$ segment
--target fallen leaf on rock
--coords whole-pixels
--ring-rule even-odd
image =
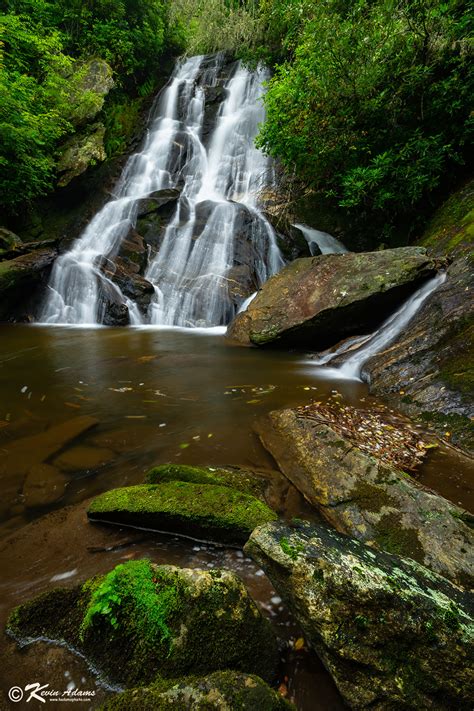
[[[294,648],[297,652],[298,651],[304,648],[305,642],[304,638],[302,637],[301,637],[297,639],[294,644]]]

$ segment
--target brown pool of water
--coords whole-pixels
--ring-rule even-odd
[[[0,476],[2,491],[0,528],[2,571],[0,609],[2,625],[13,606],[56,584],[73,584],[131,558],[148,557],[155,562],[194,567],[219,566],[235,570],[244,580],[255,600],[272,620],[281,639],[287,643],[301,634],[267,579],[241,552],[157,534],[153,535],[87,524],[84,503],[91,496],[116,486],[140,483],[149,466],[166,462],[209,465],[237,465],[265,471],[270,478],[276,465],[255,436],[253,426],[258,417],[272,409],[308,403],[311,399],[337,398],[354,405],[371,402],[364,383],[325,379],[317,369],[298,354],[232,347],[220,336],[147,329],[87,329],[0,325]],[[107,692],[81,658],[67,650],[41,643],[19,651],[14,641],[3,638],[1,679],[3,692],[13,685],[23,686],[31,681],[95,688],[98,693],[89,707],[96,708]],[[300,711],[325,711],[342,708],[342,702],[331,680],[314,653],[292,651],[287,647],[280,675]],[[81,416],[95,417],[98,424],[52,454],[43,488],[28,480],[8,452],[16,441],[29,457],[32,441],[38,446],[37,436],[62,423]],[[470,509],[472,498],[465,460],[448,449],[439,449],[419,473],[422,481],[457,503]],[[293,486],[277,487],[275,493],[284,515],[308,517],[311,513]]]

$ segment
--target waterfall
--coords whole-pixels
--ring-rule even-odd
[[[251,73],[236,62],[224,87],[224,94],[210,138],[204,136],[207,90],[218,85],[225,62],[223,53],[209,57],[193,57],[178,64],[168,85],[160,96],[142,149],[128,160],[110,201],[98,212],[69,250],[56,260],[40,315],[41,322],[62,324],[100,324],[110,322],[109,310],[113,308],[132,324],[160,324],[195,327],[225,325],[236,314],[241,303],[283,264],[273,229],[258,208],[258,193],[273,181],[271,162],[253,145],[259,124],[264,120],[262,97],[266,71],[260,68]],[[140,201],[154,193],[171,188],[181,190],[175,211],[167,227],[158,253],[149,260],[144,276],[154,292],[148,308],[144,309],[123,293],[119,285],[104,270],[104,263],[112,263],[125,239],[136,225]],[[241,294],[241,280],[246,282]]]
[[[342,243],[338,239],[327,233],[310,227],[305,224],[298,223],[293,225],[302,232],[308,244],[311,254],[317,254],[319,248],[320,254],[326,254],[345,253],[348,251]],[[316,244],[317,249],[313,249]]]
[[[349,339],[331,352],[322,353],[318,358],[313,361],[317,366],[322,366],[330,362],[338,356],[341,356],[354,348],[359,341],[363,343],[336,368],[323,369],[327,376],[334,376],[340,379],[361,379],[363,365],[373,356],[387,348],[404,330],[426,300],[446,279],[446,273],[441,272],[429,280],[422,286],[370,336]]]

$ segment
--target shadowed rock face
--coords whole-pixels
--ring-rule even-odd
[[[254,530],[245,550],[265,571],[276,589],[297,617],[309,642],[316,650],[335,680],[339,690],[351,708],[396,711],[400,709],[470,709],[474,689],[471,665],[474,652],[474,636],[472,599],[448,581],[410,560],[380,552],[319,525],[302,523],[292,526],[277,521]]]
[[[455,261],[447,270],[447,279],[431,296],[413,318],[408,328],[383,351],[371,358],[364,366],[363,371],[369,381],[371,391],[377,395],[395,397],[400,405],[413,414],[420,414],[444,431],[449,430],[452,434],[452,441],[470,451],[474,450],[474,437],[472,423],[467,419],[474,414],[472,406],[472,394],[474,390],[473,362],[474,342],[474,302],[472,298],[474,287],[474,273],[472,259],[464,258]]]
[[[348,336],[371,332],[407,297],[442,265],[444,261],[428,257],[424,248],[405,247],[397,249],[366,253],[334,254],[296,260],[266,282],[246,311],[235,319],[228,329],[228,337],[242,343],[261,345],[277,342],[285,344],[309,347],[314,350],[321,350]]]
[[[384,550],[412,558],[459,584],[472,587],[474,579],[474,561],[472,557],[474,534],[467,522],[468,514],[447,500],[423,488],[406,474],[361,451],[349,440],[326,425],[289,409],[272,412],[258,423],[257,430],[263,444],[272,454],[282,471],[303,494],[307,500],[319,510],[326,519],[340,531]]]
[[[52,248],[42,248],[9,260],[0,262],[0,320],[27,320],[30,303],[37,294],[40,287],[46,283],[50,271],[57,254],[57,250]]]

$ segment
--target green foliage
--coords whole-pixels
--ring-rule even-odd
[[[179,594],[175,584],[171,584],[164,572],[153,568],[149,560],[138,560],[119,565],[105,576],[93,590],[81,627],[80,636],[82,642],[88,630],[93,630],[95,624],[104,623],[114,629],[141,639],[149,645],[150,649],[164,644],[170,651],[171,633],[167,623],[170,615],[175,614],[179,606]]]
[[[237,54],[243,50],[252,47],[257,51],[257,43],[260,39],[260,26],[257,15],[257,0],[175,0],[171,4],[171,16],[173,25],[181,28],[181,34],[188,54],[192,55],[226,50]]]
[[[122,150],[130,124],[137,114],[136,106],[129,97],[130,93],[142,96],[153,91],[164,52],[177,51],[182,40],[177,29],[170,26],[167,0],[7,0],[2,0],[0,6],[0,97],[0,205],[11,212],[18,211],[23,202],[45,194],[54,187],[57,152],[61,139],[91,118],[102,108],[103,96],[82,84],[86,67],[84,60],[96,57],[107,60],[114,72],[116,85],[121,86],[126,98],[106,119],[117,128],[124,127],[124,135],[111,131],[111,139],[116,145],[107,147],[109,154]]]
[[[461,172],[472,140],[473,117],[471,111],[471,99],[474,87],[471,63],[472,45],[469,34],[468,4],[457,0],[440,3],[433,0],[317,0],[277,1],[262,0],[260,20],[270,55],[277,68],[266,98],[268,118],[259,136],[259,145],[294,171],[312,188],[318,190],[346,211],[361,213],[380,226],[381,240],[390,236],[399,216],[415,215],[419,205],[448,177]]]

